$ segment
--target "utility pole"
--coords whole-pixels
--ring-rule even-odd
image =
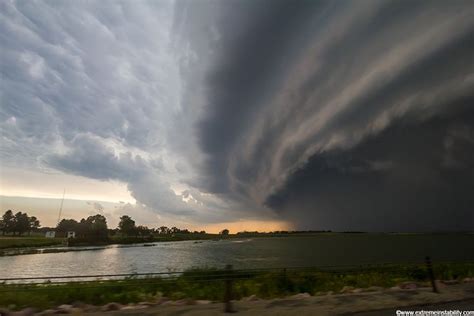
[[[64,187],[62,199],[60,205],[59,212],[58,216],[57,225],[59,225],[61,217],[62,210],[65,196],[65,189]]]

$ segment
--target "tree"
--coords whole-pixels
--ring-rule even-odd
[[[171,233],[174,234],[181,232],[179,231],[181,230],[176,227],[172,227],[170,230]]]
[[[227,229],[225,229],[221,231],[220,234],[223,235],[228,235],[229,234],[229,230]]]
[[[79,222],[73,219],[62,219],[58,224],[56,228],[57,231],[60,232],[66,233],[69,231],[75,231],[77,234],[79,231]]]
[[[135,222],[131,217],[127,215],[124,215],[120,217],[120,221],[118,226],[121,233],[128,236],[133,235],[135,232],[136,231]]]
[[[86,238],[88,237],[90,232],[88,224],[86,221],[87,220],[83,218],[78,222],[77,229],[77,234],[79,237]]]
[[[158,228],[159,233],[162,234],[170,234],[170,230],[169,228],[165,226],[162,226]]]
[[[12,211],[11,210],[7,210],[2,217],[1,226],[3,236],[4,235],[7,233],[12,232],[13,227],[14,223],[14,216]]]
[[[91,235],[98,239],[107,239],[107,235],[108,231],[106,218],[102,215],[98,214],[93,216],[89,216],[86,220]]]
[[[41,225],[40,226],[40,222],[35,216],[31,216],[30,218],[29,216],[29,232],[34,231],[36,231]]]
[[[40,222],[35,216],[29,217],[27,213],[18,212],[13,216],[13,211],[9,210],[5,212],[0,221],[0,230],[2,231],[2,235],[9,233],[13,233],[14,236],[18,232],[19,236],[26,232],[30,232],[36,230],[40,227]]]
[[[148,227],[140,225],[135,228],[136,234],[136,236],[147,237],[145,236],[150,236],[150,229]]]
[[[106,240],[108,236],[108,231],[106,218],[103,215],[97,214],[98,215],[90,216],[86,219],[81,219],[77,227],[78,235],[82,237],[97,240]]]
[[[30,230],[30,221],[28,216],[27,213],[25,213],[19,212],[15,214],[14,219],[13,229],[13,233],[18,232],[20,236],[21,235],[25,232]]]

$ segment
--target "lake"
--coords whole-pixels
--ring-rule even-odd
[[[275,237],[265,238],[231,239],[216,241],[188,241],[155,243],[147,248],[142,245],[130,247],[110,246],[92,250],[10,256],[0,257],[0,278],[79,275],[164,272],[171,271],[182,271],[191,267],[223,267],[227,264],[232,264],[236,268],[267,268],[364,264],[393,262],[398,263],[422,261],[427,254],[435,261],[474,261],[474,234],[321,234],[309,236]]]

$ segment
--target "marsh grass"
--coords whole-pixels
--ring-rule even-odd
[[[235,300],[252,295],[262,298],[275,298],[304,292],[314,295],[320,294],[330,291],[338,292],[345,286],[351,286],[355,288],[367,288],[371,286],[390,287],[405,281],[415,281],[428,286],[427,274],[424,265],[385,265],[378,267],[325,270],[311,268],[307,269],[251,270],[239,270],[231,272],[212,268],[198,269],[192,269],[178,275],[173,275],[166,277],[140,277],[132,276],[122,280],[98,280],[86,282],[73,282],[57,284],[48,282],[40,284],[21,285],[5,284],[0,284],[0,306],[8,307],[12,309],[20,309],[25,307],[48,308],[64,304],[71,304],[78,301],[89,304],[100,305],[112,302],[118,302],[124,304],[145,301],[154,301],[164,296],[174,300],[188,298],[221,301],[224,293],[224,280],[229,278],[233,279],[233,296]],[[460,279],[474,276],[474,263],[435,264],[435,274],[438,279]]]

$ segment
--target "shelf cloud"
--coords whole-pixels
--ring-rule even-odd
[[[103,181],[122,181],[138,203],[156,213],[205,224],[238,220],[284,220],[301,229],[396,231],[472,230],[474,221],[474,107],[474,4],[469,1],[355,1],[351,2],[268,0],[246,1],[121,1],[59,3],[53,2],[2,2],[1,39],[2,105],[0,119],[2,138],[0,163],[7,167],[60,172]]]

